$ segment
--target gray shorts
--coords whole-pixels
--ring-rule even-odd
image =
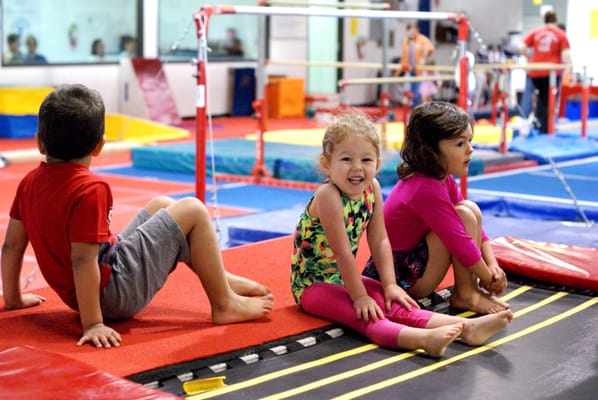
[[[101,305],[103,316],[110,319],[116,319],[129,318],[142,310],[162,287],[178,262],[190,262],[190,255],[189,246],[185,236],[178,225],[166,210],[162,209],[153,215],[142,209],[118,236],[120,240],[112,267],[112,272],[109,280],[101,294]]]

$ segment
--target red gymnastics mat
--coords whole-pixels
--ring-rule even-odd
[[[224,250],[223,257],[228,271],[260,281],[269,287],[275,297],[275,307],[272,313],[260,320],[229,325],[213,325],[210,321],[210,310],[207,298],[200,283],[191,270],[182,264],[174,271],[164,287],[145,310],[130,320],[107,323],[121,333],[123,340],[119,348],[97,349],[88,344],[80,347],[75,344],[81,333],[78,314],[66,307],[54,292],[46,287],[34,291],[48,299],[40,306],[27,309],[8,311],[0,299],[0,351],[21,346],[28,346],[68,357],[118,377],[124,377],[150,370],[255,346],[330,325],[330,322],[312,317],[302,312],[293,301],[290,289],[290,259],[292,247],[292,236],[284,237]],[[361,265],[365,260],[365,253],[360,259]]]
[[[492,240],[491,244],[495,255],[499,264],[505,271],[537,281],[579,289],[584,289],[598,292],[598,267],[596,260],[598,253],[598,249],[594,248],[514,238],[509,236],[503,236]]]

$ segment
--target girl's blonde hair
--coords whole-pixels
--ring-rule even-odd
[[[329,161],[334,150],[335,145],[340,143],[349,136],[362,138],[369,142],[374,146],[378,160],[380,160],[380,140],[377,129],[372,121],[362,113],[353,110],[352,112],[340,115],[329,125],[325,132],[322,143],[322,152],[321,156]]]

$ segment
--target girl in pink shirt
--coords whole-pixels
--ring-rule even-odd
[[[505,290],[507,283],[506,275],[498,265],[482,226],[482,214],[476,203],[463,199],[453,175],[466,176],[473,151],[471,144],[472,136],[472,122],[463,110],[449,103],[435,101],[417,106],[411,114],[401,152],[402,162],[397,169],[400,180],[391,191],[384,205],[384,219],[392,249],[397,283],[416,299],[432,294],[453,264],[455,282],[450,301],[453,307],[470,310],[480,314],[497,313],[509,308],[508,304],[495,297]],[[378,280],[378,274],[374,261],[369,259],[363,274]]]

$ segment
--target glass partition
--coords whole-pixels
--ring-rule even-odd
[[[139,35],[140,30],[138,14],[142,0],[103,0],[98,2],[92,1],[70,0],[2,0],[2,66],[48,64],[117,63],[120,57],[136,56],[140,55],[141,45]]]
[[[215,4],[215,2],[190,0],[164,0],[159,2],[158,41],[158,54],[161,59],[172,61],[186,61],[197,56],[197,49],[198,41],[193,13],[199,9],[202,4]],[[257,16],[239,14],[237,15],[214,15],[210,16],[208,31],[209,60],[224,61],[248,60],[257,58]],[[219,3],[234,5],[256,5],[256,0],[233,0]]]

